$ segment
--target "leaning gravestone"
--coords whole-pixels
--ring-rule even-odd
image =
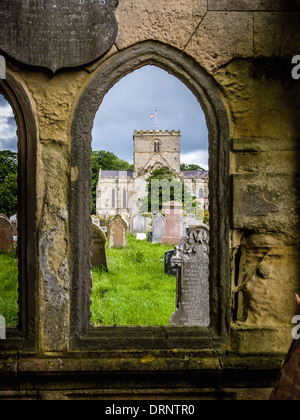
[[[146,233],[146,219],[141,214],[137,214],[133,219],[132,231],[133,235],[142,234]]]
[[[183,239],[175,249],[175,254],[172,259],[172,263],[177,270],[176,310],[170,321],[170,325],[177,326],[209,326],[210,322],[209,289],[209,229],[207,225],[201,225],[191,229],[187,238]]]
[[[93,223],[92,224],[92,246],[91,250],[92,254],[92,265],[93,267],[97,267],[104,266],[107,271],[108,267],[107,263],[106,246],[106,236],[102,229]]]
[[[27,65],[49,68],[53,72],[61,68],[72,68],[88,64],[100,57],[111,48],[117,36],[118,26],[114,13],[119,0],[65,0],[61,1],[53,0],[0,0],[0,49],[11,57]]]
[[[127,235],[128,225],[124,219],[119,215],[116,215],[114,218],[109,221],[108,226],[108,232],[109,242],[108,244],[109,248],[123,248],[127,246]]]
[[[0,217],[0,252],[5,253],[14,252],[13,228],[9,220],[6,216],[1,214]]]
[[[162,243],[162,239],[164,234],[165,220],[164,216],[159,213],[158,213],[153,217],[152,224],[153,233],[152,238],[152,243]]]

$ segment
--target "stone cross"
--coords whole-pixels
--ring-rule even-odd
[[[127,246],[127,235],[128,225],[124,219],[119,215],[116,215],[114,218],[109,221],[108,226],[109,248],[123,248]]]
[[[190,230],[187,238],[182,239],[178,246],[175,247],[175,254],[172,260],[172,264],[177,270],[176,310],[170,321],[170,325],[177,326],[209,326],[210,322],[209,287],[209,227],[206,225],[200,225]]]

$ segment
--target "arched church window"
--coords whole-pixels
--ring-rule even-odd
[[[111,201],[112,203],[112,207],[113,209],[116,208],[116,192],[114,188],[112,191],[112,197]]]
[[[127,209],[127,192],[125,188],[123,191],[123,209]]]

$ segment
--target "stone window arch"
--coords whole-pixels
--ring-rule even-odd
[[[35,117],[31,99],[27,91],[21,83],[8,71],[7,71],[5,80],[0,80],[0,92],[10,104],[14,114],[17,126],[18,148],[18,256],[19,314],[18,326],[15,328],[8,328],[7,335],[7,340],[1,342],[2,347],[14,345],[23,349],[30,348],[35,348],[36,336],[37,331],[36,326],[37,303],[36,299],[38,287],[37,275],[38,271],[37,264],[37,258],[38,254],[36,234],[37,230],[35,215],[36,215],[36,167],[37,145],[37,130]]]
[[[72,255],[81,261],[81,266],[73,262],[71,305],[71,320],[72,346],[86,345],[97,348],[105,348],[106,342],[111,347],[129,346],[132,344],[136,348],[147,340],[147,346],[151,342],[155,348],[167,345],[158,337],[161,332],[171,327],[142,327],[137,334],[131,329],[132,334],[128,336],[128,330],[124,327],[119,329],[95,327],[91,329],[90,320],[90,297],[92,286],[90,267],[90,233],[85,230],[90,217],[89,190],[86,186],[91,184],[86,169],[86,162],[91,162],[90,149],[92,134],[93,121],[105,95],[118,81],[128,74],[147,65],[157,66],[179,78],[194,94],[199,101],[206,116],[209,133],[210,173],[210,244],[210,300],[211,324],[209,328],[200,328],[192,329],[186,345],[198,348],[211,340],[212,335],[219,340],[227,339],[230,322],[230,264],[229,241],[229,126],[227,113],[215,82],[193,59],[172,47],[155,42],[146,42],[118,53],[100,66],[82,93],[75,110],[72,127],[72,142],[71,161],[72,167],[78,168],[79,176],[71,185],[71,239]],[[182,345],[182,335],[175,329],[169,336],[168,345]],[[79,197],[81,202],[86,203],[85,208],[78,206]]]

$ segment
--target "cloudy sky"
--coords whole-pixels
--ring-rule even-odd
[[[130,74],[117,83],[106,96],[95,118],[93,133],[93,150],[107,150],[113,152],[119,157],[131,163],[133,162],[133,130],[155,130],[155,123],[149,119],[150,114],[158,110],[158,130],[181,130],[181,162],[198,164],[207,169],[208,165],[208,134],[204,114],[196,98],[186,86],[174,76],[154,66],[147,66]]]
[[[10,150],[17,153],[17,138],[16,133],[17,129],[15,121],[12,110],[9,104],[1,94],[0,97],[0,150]]]
[[[156,67],[148,66],[128,75],[112,88],[105,98],[95,118],[93,133],[93,150],[105,150],[113,152],[120,158],[133,163],[133,130],[155,130],[155,123],[148,117],[158,109],[158,130],[181,130],[181,162],[198,164],[206,169],[208,168],[208,133],[204,115],[198,102],[190,90],[180,81],[175,77]],[[0,150],[8,150],[17,151],[16,125],[11,107],[0,94]]]

